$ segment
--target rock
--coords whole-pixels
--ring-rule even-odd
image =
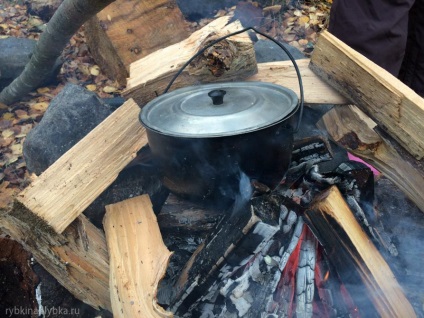
[[[63,89],[51,102],[49,107],[40,123],[28,134],[23,147],[23,152],[26,162],[28,170],[39,175],[75,144],[109,115],[111,114],[110,108],[104,103],[93,93],[79,86],[72,84],[67,84]]]
[[[215,11],[220,9],[224,9],[226,7],[230,7],[237,4],[238,0],[177,0],[177,3],[181,11],[187,20],[193,21],[197,21],[203,18],[208,17],[212,17],[215,15]]]
[[[54,13],[63,1],[64,0],[32,0],[27,2],[27,10],[29,14],[38,16],[43,20],[46,22],[50,20]]]
[[[36,41],[30,39],[9,37],[5,39],[0,39],[0,90],[6,86],[15,78],[20,74],[29,60],[32,54],[34,48],[36,44]]]
[[[30,59],[34,48],[36,44],[36,40],[10,37],[5,39],[0,39],[0,91],[7,86],[17,77],[18,77],[23,70]],[[50,77],[45,84],[52,82],[56,77],[61,65],[61,60],[58,59]]]
[[[272,41],[267,39],[265,40],[260,40],[256,42],[254,46],[256,57],[257,62],[260,63],[278,61],[282,61],[289,60],[288,55],[276,44]],[[301,51],[294,47],[285,43],[282,43],[283,45],[295,59],[302,59],[306,58],[304,54]]]

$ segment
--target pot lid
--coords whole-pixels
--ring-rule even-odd
[[[232,82],[230,83],[216,83],[182,88],[160,96],[145,105],[140,114],[140,120],[147,128],[166,135],[181,137],[199,138],[206,137],[216,137],[236,135],[259,130],[275,124],[285,119],[297,109],[298,101],[297,95],[290,89],[273,84],[260,82]]]

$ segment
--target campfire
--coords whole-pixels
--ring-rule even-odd
[[[180,317],[335,317],[343,316],[358,317],[403,315],[406,310],[413,314],[412,308],[404,309],[407,301],[389,268],[370,240],[379,246],[387,245],[375,232],[373,225],[375,218],[371,213],[369,198],[373,190],[373,174],[369,168],[356,162],[344,162],[331,172],[323,174],[318,171],[318,163],[332,158],[325,141],[319,138],[310,138],[296,143],[293,163],[283,183],[272,193],[266,186],[252,182],[254,191],[251,197],[231,211],[224,213],[219,221],[210,222],[215,225],[180,272],[177,263],[171,259],[172,271],[178,271],[179,275],[167,273],[168,282],[161,284],[166,291],[159,289],[159,299]],[[176,235],[183,241],[188,238],[198,241],[192,232],[175,232],[181,219],[176,219],[173,225],[169,224],[169,210],[175,210],[175,206],[196,206],[186,201],[171,199],[158,216],[159,224],[166,223],[164,231],[165,243]],[[195,227],[196,220],[191,221],[186,214],[186,224]],[[202,215],[214,213],[196,211]]]
[[[204,45],[241,28],[239,21],[230,23],[229,17],[221,17],[184,40],[144,57],[131,64],[127,88],[122,94],[127,101],[63,155],[16,197],[12,207],[0,211],[0,229],[31,252],[35,260],[76,297],[94,308],[110,310],[117,317],[353,317],[414,317],[419,306],[406,297],[387,262],[400,254],[378,218],[385,212],[374,208],[374,174],[368,166],[351,161],[337,161],[326,137],[297,138],[294,144],[290,138],[291,165],[277,186],[252,178],[242,168],[238,172],[237,187],[230,204],[216,205],[170,194],[163,205],[153,207],[147,193],[107,205],[102,228],[98,228],[82,212],[111,185],[121,171],[136,167],[149,167],[151,156],[146,129],[139,123],[140,108],[161,94],[174,78],[173,89],[209,82],[226,81],[269,82],[298,92],[297,72],[302,74],[306,104],[347,104],[347,99],[339,94],[338,90],[366,110],[377,103],[372,88],[375,82],[385,82],[378,88],[386,93],[378,103],[394,108],[401,124],[384,122],[385,118],[376,117],[389,132],[382,133],[368,117],[352,106],[335,107],[323,116],[318,125],[334,141],[348,151],[369,161],[382,172],[422,210],[424,205],[421,187],[423,183],[421,160],[424,154],[422,140],[409,131],[399,107],[421,107],[423,102],[402,87],[396,92],[397,82],[328,34],[321,34],[323,45],[317,45],[311,60],[299,60],[296,67],[287,62],[256,63],[252,41],[248,34],[238,34],[225,40],[225,45],[213,46],[179,73],[178,69]],[[335,62],[344,58],[343,67],[327,70],[328,58],[322,52],[328,47]],[[340,79],[336,91],[314,74],[330,81]],[[392,103],[391,95],[404,99]],[[356,83],[357,77],[371,84]],[[415,130],[422,123],[411,125]],[[406,149],[401,151],[398,142]]]

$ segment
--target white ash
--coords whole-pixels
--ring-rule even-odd
[[[286,219],[287,215],[288,215],[289,211],[287,207],[285,205],[281,204],[280,207],[280,222]]]
[[[271,282],[271,290],[275,291],[279,282],[281,278],[282,273],[285,267],[290,256],[295,249],[298,243],[303,230],[304,222],[302,218],[298,218],[291,240],[285,252],[283,247],[280,249],[279,256],[281,256],[278,266],[279,270],[275,272],[274,276]],[[271,294],[266,301],[267,303],[266,308],[269,312],[273,306],[274,302],[274,296],[275,295]]]
[[[255,226],[253,230],[253,234],[256,234],[261,236],[262,238],[262,242],[257,246],[253,252],[253,254],[255,254],[259,253],[271,238],[279,231],[280,227],[267,224],[262,222],[258,222]]]
[[[297,213],[291,210],[288,215],[287,220],[285,226],[284,224],[282,230],[284,234],[286,234],[291,230],[297,219]]]
[[[312,317],[313,311],[314,283],[315,272],[316,256],[316,239],[310,234],[306,235],[302,241],[300,249],[298,270],[296,277],[296,317],[301,318],[307,318]]]

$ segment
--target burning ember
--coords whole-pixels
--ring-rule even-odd
[[[253,182],[254,193],[251,201],[251,216],[243,217],[250,205],[238,203],[237,211],[233,211],[232,216],[224,215],[212,233],[207,237],[188,262],[175,286],[169,308],[179,316],[187,317],[364,317],[380,315],[386,311],[385,306],[377,303],[386,301],[385,297],[369,296],[370,290],[366,288],[368,277],[361,272],[365,266],[358,259],[350,238],[341,228],[337,244],[332,245],[332,231],[328,231],[330,236],[323,235],[324,223],[331,227],[334,220],[321,218],[314,210],[314,203],[324,190],[336,186],[342,194],[362,228],[375,243],[379,244],[379,238],[372,226],[374,217],[369,199],[373,192],[373,175],[370,169],[361,164],[349,162],[343,163],[333,172],[321,174],[316,163],[332,158],[324,141],[308,141],[304,144],[298,144],[295,150],[293,163],[285,182],[272,192],[265,186]],[[388,249],[395,254],[396,249]]]

